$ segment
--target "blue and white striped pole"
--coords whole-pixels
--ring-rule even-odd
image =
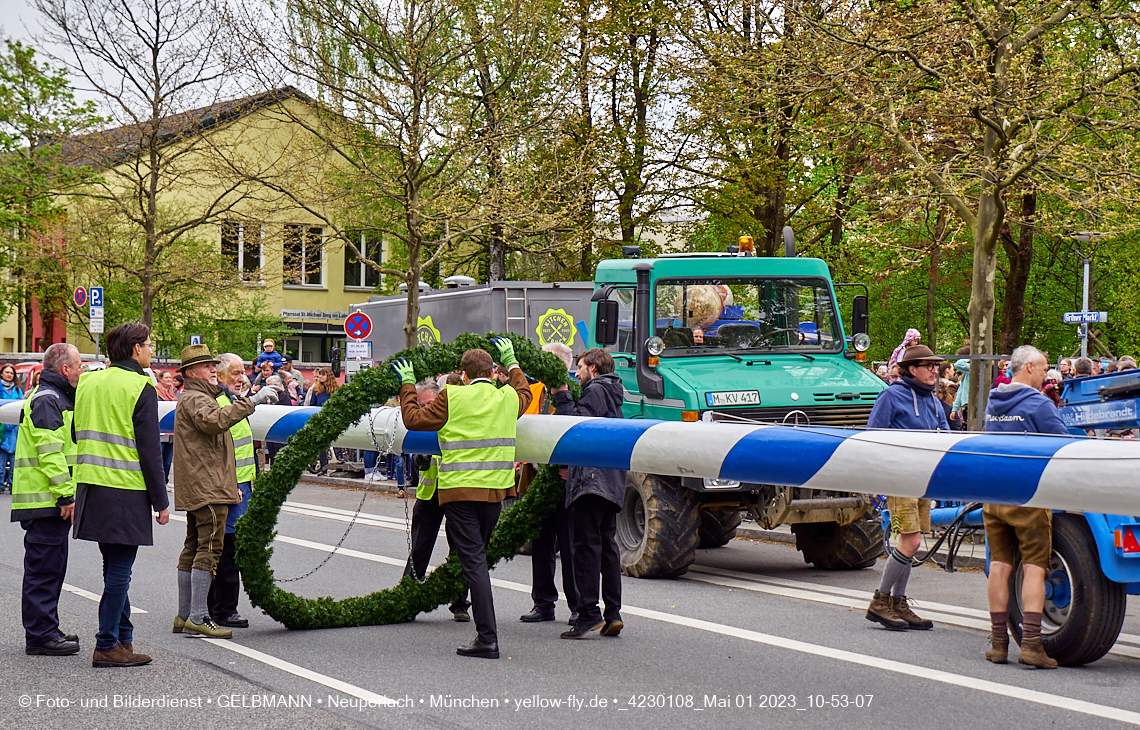
[[[520,418],[515,455],[521,461],[612,468],[675,476],[701,477],[827,490],[935,499],[988,502],[1114,514],[1140,514],[1140,443],[1060,437],[831,429],[698,422],[692,423],[538,415]],[[393,453],[440,453],[435,433],[405,431],[396,408],[377,408],[371,412],[376,444]],[[262,405],[250,418],[254,439],[283,442],[320,409]],[[367,415],[334,441],[336,446],[376,450]],[[0,406],[0,422],[18,422],[20,403]],[[162,424],[172,424],[174,403],[159,403]]]

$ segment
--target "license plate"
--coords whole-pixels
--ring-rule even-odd
[[[706,402],[709,407],[717,407],[751,405],[760,405],[760,399],[759,392],[755,390],[737,391],[711,392],[706,393]]]

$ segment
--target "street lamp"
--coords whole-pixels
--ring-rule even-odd
[[[1107,234],[1099,232],[1083,231],[1073,234],[1073,238],[1080,243],[1093,244],[1091,251],[1087,255],[1074,245],[1074,250],[1083,260],[1083,280],[1082,313],[1087,315],[1089,307],[1090,256],[1094,254],[1100,242]],[[1081,357],[1086,359],[1088,346],[1088,321],[1083,321],[1080,326]]]

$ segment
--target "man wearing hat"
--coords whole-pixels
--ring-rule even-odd
[[[257,404],[270,402],[276,394],[273,388],[265,387],[249,398],[238,398],[223,408],[217,400],[225,391],[218,383],[216,366],[219,362],[205,345],[192,345],[182,350],[179,371],[184,377],[184,389],[175,410],[173,471],[175,508],[186,512],[187,534],[178,562],[178,613],[174,620],[174,632],[217,638],[231,638],[232,632],[217,625],[207,612],[208,594],[223,547],[229,507],[243,501],[237,480],[236,456],[230,428],[253,413]]]
[[[930,531],[930,501],[926,499],[905,498],[888,496],[887,500],[892,532],[898,536],[897,546],[889,551],[881,582],[867,611],[866,618],[894,630],[917,629],[924,630],[933,628],[933,622],[919,618],[909,607],[906,592],[913,557],[922,543],[922,533]],[[900,429],[933,431],[950,429],[944,411],[936,396],[940,358],[924,345],[913,345],[906,348],[898,361],[901,377],[880,394],[868,419],[867,429]]]

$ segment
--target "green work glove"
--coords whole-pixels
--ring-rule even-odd
[[[414,384],[416,381],[412,362],[400,357],[390,365],[400,379],[401,384]]]
[[[517,365],[518,363],[514,350],[512,341],[504,336],[490,339],[492,343],[497,349],[500,356],[500,362],[503,367],[508,368],[512,365]]]

